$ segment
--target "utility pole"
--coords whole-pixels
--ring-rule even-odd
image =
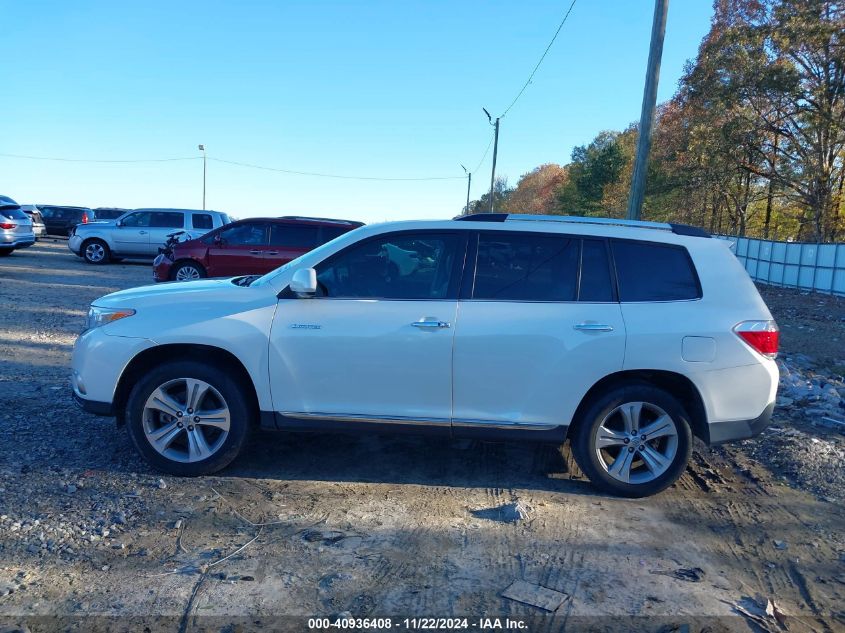
[[[203,152],[203,186],[202,209],[205,211],[206,207],[206,153],[204,144],[199,144],[197,148]]]
[[[639,220],[641,216],[646,180],[649,153],[650,149],[655,106],[667,17],[669,0],[655,0],[655,7],[653,19],[648,65],[643,97],[638,139],[627,214],[627,218],[633,220]]]
[[[469,214],[469,210],[470,194],[472,173],[467,171],[466,167],[461,164],[461,166],[467,175],[468,180],[467,191],[466,204],[464,214]]]
[[[489,212],[494,213],[494,192],[498,142],[500,117],[497,117],[494,123],[491,116],[485,108],[482,108],[487,116],[489,121],[495,127],[494,140],[494,146],[491,175],[490,198],[490,207]]]

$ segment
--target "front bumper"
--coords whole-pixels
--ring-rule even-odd
[[[81,409],[89,413],[100,416],[109,417],[113,417],[115,414],[113,405],[109,402],[102,402],[85,399],[73,391],[72,395],[75,404]]]
[[[757,418],[746,420],[729,421],[712,423],[709,426],[709,445],[715,445],[722,444],[727,442],[751,438],[760,434],[770,423],[775,404],[772,401]]]
[[[73,234],[68,239],[68,247],[74,254],[79,255],[81,254],[81,249],[82,239],[80,236]]]
[[[157,255],[153,262],[153,277],[155,282],[163,282],[170,281],[170,271],[174,262],[166,255],[164,253]]]
[[[77,339],[73,349],[71,367],[71,382],[75,400],[84,410],[101,415],[114,415],[106,412],[111,410],[121,376],[128,365],[139,353],[155,345],[154,341],[144,338],[110,335],[103,331],[111,326],[107,325],[83,332]]]

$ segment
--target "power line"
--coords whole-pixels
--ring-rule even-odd
[[[551,40],[537,63],[523,86],[506,110],[501,114],[499,118],[503,117],[509,112],[519,99],[527,88],[555,41],[562,28],[566,22],[575,4],[576,0],[572,0],[570,5]]]
[[[339,179],[373,181],[424,181],[447,180],[462,180],[463,176],[398,177],[360,176],[292,170],[272,167],[211,157],[206,160],[249,168],[297,175]],[[33,160],[38,160],[79,163],[153,163],[179,161],[189,161],[202,160],[203,156],[150,159],[84,159],[38,156],[4,153],[0,153],[0,157],[6,157]]]
[[[180,161],[199,160],[201,156],[150,159],[81,159],[25,155],[5,153],[0,153],[0,156],[32,160],[39,160],[63,162],[86,163],[150,163]]]
[[[216,162],[250,168],[296,175],[339,179],[352,180],[375,181],[424,181],[447,180],[463,180],[464,176],[441,176],[419,177],[394,177],[360,176],[346,175],[301,171],[277,168],[254,164],[209,157],[207,160]]]
[[[493,143],[494,137],[492,133],[488,144],[482,157],[475,168],[470,173],[475,173],[481,166],[486,158]]]

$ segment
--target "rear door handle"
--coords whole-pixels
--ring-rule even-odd
[[[278,255],[279,253],[279,251],[269,251],[265,253],[268,255]]]
[[[591,323],[581,323],[573,326],[574,329],[580,331],[607,332],[613,331],[613,327],[609,325],[605,324]]]
[[[432,329],[449,328],[451,323],[447,322],[441,321],[434,319],[420,319],[422,320],[411,323],[411,326],[424,329]]]
[[[140,232],[139,230],[139,235],[146,235],[147,233],[147,231],[141,230]]]
[[[263,252],[259,250],[250,250],[249,253],[255,255],[260,254]]]

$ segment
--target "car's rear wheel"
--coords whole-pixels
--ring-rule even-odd
[[[250,409],[244,387],[227,373],[216,366],[194,361],[176,361],[161,365],[148,373],[134,387],[127,402],[125,414],[129,434],[136,447],[152,466],[161,471],[180,476],[194,476],[208,474],[221,470],[235,459],[246,441],[250,426]]]
[[[692,436],[687,415],[682,406],[672,395],[663,390],[644,383],[637,383],[617,387],[598,397],[588,406],[576,424],[575,432],[572,442],[573,454],[580,468],[597,487],[610,493],[628,497],[645,497],[660,492],[675,482],[684,472],[691,452]]]
[[[98,265],[107,263],[110,259],[110,250],[108,246],[104,241],[97,239],[91,239],[84,241],[81,247],[81,252],[84,260],[88,263]]]
[[[183,262],[174,267],[171,277],[173,280],[180,281],[188,281],[207,277],[207,273],[203,266],[195,262]]]

